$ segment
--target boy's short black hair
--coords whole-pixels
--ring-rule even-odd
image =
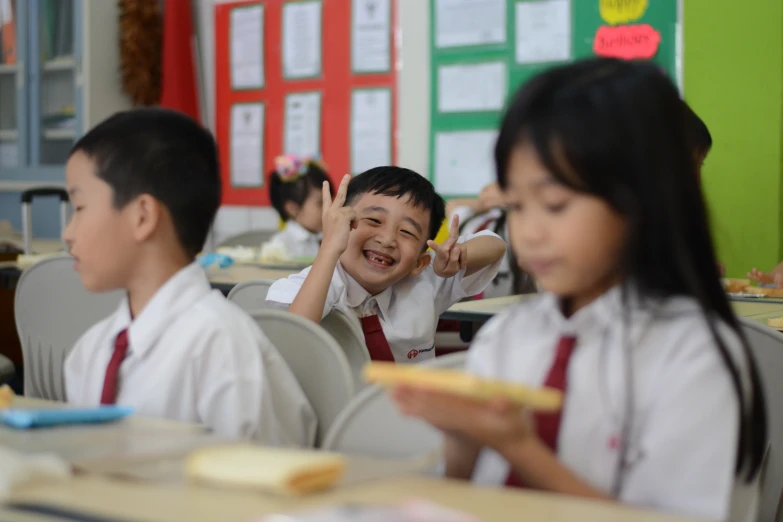
[[[94,162],[97,176],[112,188],[114,208],[120,209],[140,195],[149,194],[162,203],[170,213],[176,234],[183,249],[188,256],[195,257],[202,249],[221,201],[221,182],[216,142],[211,133],[191,118],[179,112],[158,108],[140,108],[114,114],[92,129],[73,146],[70,155],[80,152],[85,154]]]
[[[707,126],[704,122],[692,109],[687,103],[683,102],[685,109],[685,115],[686,135],[692,151],[700,155],[705,155],[712,149],[712,138]]]
[[[445,203],[443,199],[435,190],[431,182],[419,174],[409,169],[395,166],[383,166],[368,170],[352,179],[348,187],[346,199],[346,205],[351,205],[359,196],[368,193],[400,198],[407,196],[413,205],[430,211],[429,239],[433,240],[437,235],[445,218]]]
[[[307,198],[311,189],[314,188],[320,191],[324,182],[329,182],[331,191],[331,183],[326,172],[315,163],[309,163],[306,173],[294,181],[285,181],[281,180],[275,169],[269,173],[269,188],[270,200],[273,207],[284,221],[294,218],[285,211],[285,204],[290,201],[295,203],[300,206],[303,205]]]

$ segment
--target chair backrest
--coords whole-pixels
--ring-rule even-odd
[[[354,394],[353,380],[346,357],[333,338],[320,326],[302,317],[280,310],[252,310],[251,315],[285,360],[312,406],[318,418],[318,430],[316,436],[316,445],[318,445],[341,411],[348,403]]]
[[[350,322],[348,318],[340,312],[336,310],[332,310],[321,322],[321,326],[334,338],[345,354],[349,364],[354,380],[355,389],[358,391],[365,387],[364,381],[361,377],[361,373],[365,365],[371,361],[370,356],[364,340],[364,336],[357,326]]]
[[[227,297],[230,300],[234,302],[244,310],[249,311],[261,310],[270,308],[266,300],[266,296],[274,280],[261,279],[243,282],[237,285],[232,288]]]
[[[63,369],[64,360],[79,337],[94,324],[113,313],[125,293],[118,291],[99,294],[91,293],[84,289],[78,274],[73,267],[74,260],[70,255],[64,254],[42,260],[24,271],[17,284],[14,306],[17,330],[22,346],[24,369],[24,392],[26,396],[54,400],[65,400]]]
[[[270,240],[277,230],[263,229],[256,229],[237,234],[229,237],[220,242],[216,248],[227,247],[242,246],[260,248],[262,244]]]
[[[4,379],[14,374],[15,370],[15,366],[10,359],[0,353],[0,383],[2,383]]]
[[[367,387],[356,396],[339,416],[327,434],[322,446],[324,450],[353,454],[392,458],[416,458],[430,453],[440,447],[442,438],[438,430],[422,421],[403,416],[397,409],[386,389],[374,385]],[[466,353],[460,352],[420,364],[444,368],[460,368],[464,366]]]
[[[740,319],[745,334],[758,366],[767,404],[767,411],[769,444],[763,476],[758,520],[779,522],[783,521],[783,513],[780,509],[781,499],[783,492],[783,381],[779,378],[783,370],[783,335],[759,323],[749,319]]]

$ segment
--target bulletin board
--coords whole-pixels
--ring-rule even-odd
[[[215,124],[223,179],[223,205],[266,206],[270,204],[267,174],[273,169],[276,156],[297,151],[286,150],[287,136],[300,136],[296,143],[315,142],[333,181],[385,158],[384,163],[393,164],[396,160],[396,67],[397,53],[394,36],[397,20],[396,0],[248,0],[216,5],[214,10],[216,106]],[[300,112],[319,113],[317,130],[304,137],[286,131],[292,120],[293,106]],[[320,53],[318,66],[308,70],[306,55],[317,45]],[[308,16],[316,11],[320,19],[313,33]],[[263,64],[261,73],[252,65],[257,59]],[[262,35],[257,35],[256,27],[263,27]],[[291,32],[293,26],[305,29]],[[383,22],[369,21],[373,16]],[[387,59],[377,59],[387,53]]]
[[[554,65],[595,55],[594,46],[599,30],[607,31],[637,31],[658,33],[659,40],[651,58],[675,81],[677,72],[676,51],[678,28],[677,0],[496,0],[480,2],[476,0],[430,0],[431,98],[430,155],[430,177],[439,192],[446,197],[476,196],[482,186],[495,178],[492,152],[502,110],[508,96],[537,73]],[[448,28],[472,27],[453,17],[463,8],[463,18],[472,19],[475,39],[484,41],[462,46],[459,31]],[[539,27],[551,25],[543,34],[551,36],[537,39],[532,36]],[[474,99],[475,103],[460,107],[459,99]],[[501,29],[496,22],[502,15],[505,21]],[[469,40],[469,31],[462,35]],[[517,13],[523,16],[518,23]]]

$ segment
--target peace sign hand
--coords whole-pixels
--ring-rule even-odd
[[[461,244],[457,243],[459,236],[459,215],[454,215],[451,222],[450,229],[450,234],[447,240],[443,244],[439,245],[430,239],[426,244],[436,253],[432,268],[437,276],[447,278],[451,277],[467,267],[467,250],[465,244]]]
[[[332,200],[328,181],[324,183],[322,188],[323,208],[322,216],[323,234],[322,249],[331,249],[333,253],[339,257],[347,248],[348,240],[351,229],[356,228],[356,214],[353,208],[349,206],[344,206],[348,185],[351,179],[351,175],[344,175],[334,199]]]

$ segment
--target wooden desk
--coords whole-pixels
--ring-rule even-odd
[[[441,315],[441,319],[475,322],[485,322],[494,315],[524,300],[533,298],[536,294],[521,295],[462,302],[451,307],[448,311]],[[783,316],[783,304],[780,300],[768,301],[757,299],[752,301],[748,300],[730,302],[737,316],[755,319],[760,318],[779,317]]]
[[[493,316],[518,303],[524,300],[533,298],[538,294],[527,294],[523,295],[519,295],[461,302],[454,305],[441,315],[441,319],[474,322],[484,322],[488,320]]]
[[[262,515],[306,510],[325,505],[395,503],[411,499],[425,499],[478,516],[484,522],[541,522],[631,522],[686,522],[681,518],[674,518],[600,502],[576,499],[550,494],[473,486],[467,483],[417,476],[404,476],[395,478],[366,482],[360,485],[339,488],[329,492],[303,497],[286,497],[260,493],[215,489],[192,485],[185,486],[157,485],[112,481],[82,476],[66,482],[53,482],[18,488],[10,499],[16,504],[51,505],[100,516],[128,520],[141,520],[153,522],[177,522],[185,520],[192,522],[245,522],[259,519]],[[0,509],[0,519],[10,519],[19,512]],[[44,517],[30,517],[30,521],[51,520]]]
[[[203,426],[135,415],[115,423],[74,426],[27,430],[17,430],[0,425],[0,446],[25,453],[54,453],[81,471],[151,478],[158,472],[168,474],[170,470],[150,469],[149,464],[164,461],[180,461],[191,451],[197,448],[226,442],[219,437],[209,434]],[[65,407],[63,403],[20,397],[14,399],[13,407],[24,408],[56,408]]]
[[[236,264],[224,269],[214,267],[207,268],[207,274],[213,287],[219,289],[225,293],[229,292],[234,286],[247,281],[260,279],[277,280],[302,271],[298,269],[288,269],[266,268],[259,265],[249,264]]]

